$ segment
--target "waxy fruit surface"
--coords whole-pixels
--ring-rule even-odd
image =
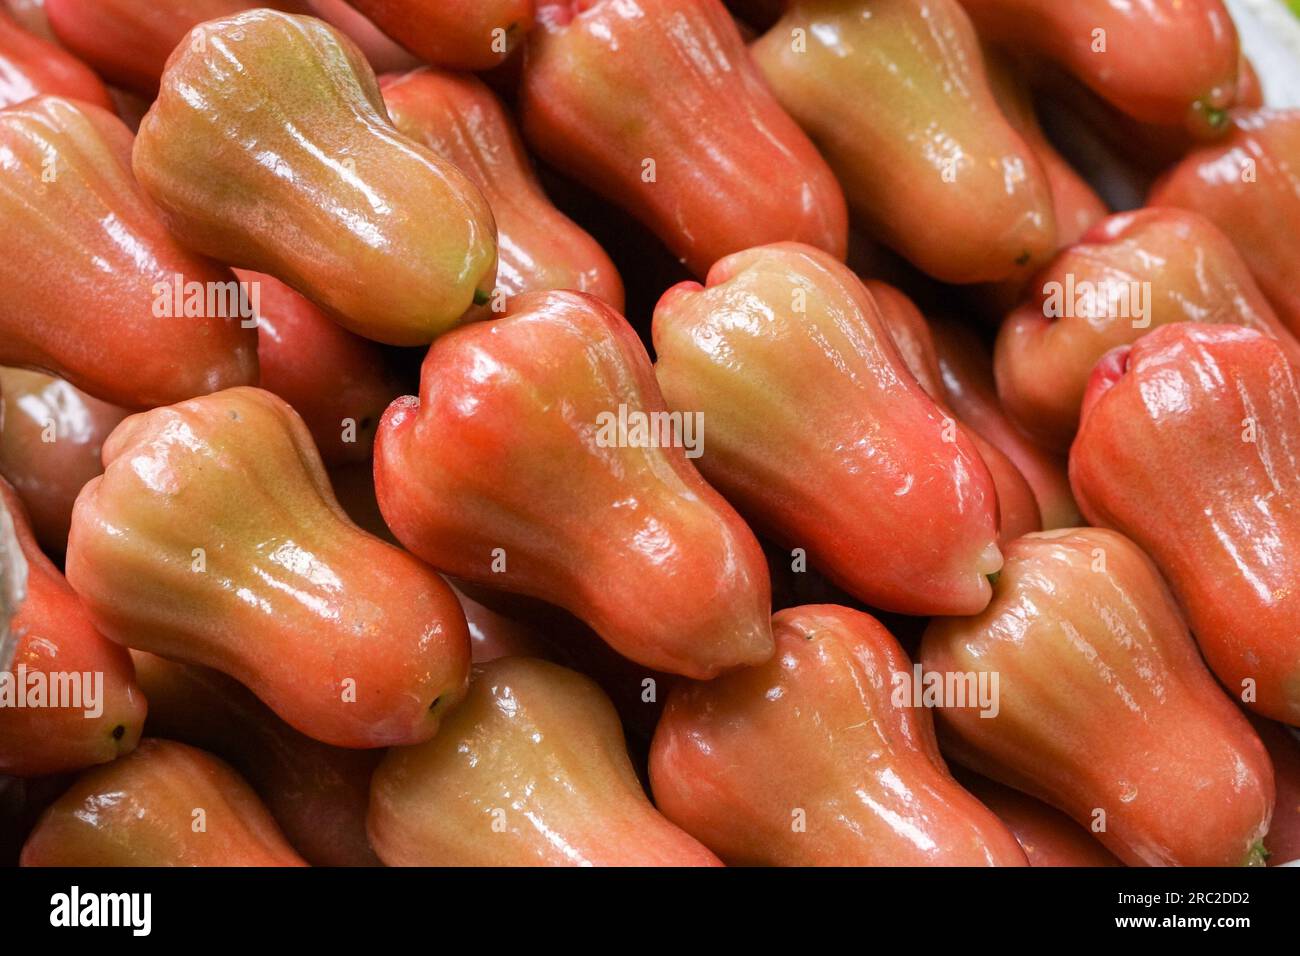
[[[105,473],[88,483],[77,500],[67,558],[68,578],[105,634],[126,646],[222,671],[247,686],[288,723],[308,736],[342,747],[370,747],[419,742],[435,734],[442,713],[463,695],[471,655],[464,617],[453,593],[433,571],[408,554],[356,527],[339,507],[304,423],[282,400],[260,389],[240,388],[130,417],[112,433],[104,449]]]
[[[1159,329],[1129,348],[1110,352],[1095,368],[1084,402],[1082,422],[1070,456],[1071,481],[1088,521],[1122,531],[1151,555],[1177,595],[1206,660],[1229,692],[1258,712],[1286,723],[1300,724],[1300,494],[1300,374],[1277,341],[1249,329],[1181,323]]]
[[[472,324],[434,343],[423,364],[420,395],[394,401],[381,422],[376,444],[376,487],[384,518],[406,548],[449,575],[492,588],[540,598],[565,608],[590,625],[620,654],[646,666],[703,679],[729,668],[759,663],[771,656],[770,588],[764,555],[748,526],[697,472],[684,447],[657,425],[667,413],[644,348],[625,320],[597,298],[570,291],[519,295],[502,319]],[[696,433],[707,444],[713,436]]]

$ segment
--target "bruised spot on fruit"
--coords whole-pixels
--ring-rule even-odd
[[[1031,254],[1028,250],[1024,251],[1016,258],[1015,262],[1017,266],[1023,266],[1029,263],[1031,259]]]
[[[115,726],[111,733],[112,738],[119,741],[122,740],[125,735],[126,730],[125,725],[121,724]]]

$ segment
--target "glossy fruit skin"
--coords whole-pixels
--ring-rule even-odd
[[[290,725],[308,736],[340,747],[373,747],[418,742],[434,735],[442,713],[463,694],[469,663],[469,643],[464,618],[453,594],[437,575],[413,557],[355,527],[338,505],[304,423],[284,401],[260,389],[242,388],[133,416],[118,426],[104,447],[105,474],[89,482],[77,500],[67,558],[68,577],[105,634],[126,646],[222,671],[248,687]]]
[[[1070,455],[1070,478],[1087,521],[1125,533],[1152,556],[1177,596],[1208,663],[1230,694],[1240,695],[1253,680],[1258,700],[1246,706],[1278,721],[1300,724],[1300,566],[1300,374],[1274,339],[1246,328],[1180,323],[1151,332],[1130,349],[1110,352],[1094,371],[1083,406],[1082,423]]]
[[[1234,113],[1230,132],[1223,142],[1192,152],[1157,182],[1148,198],[1148,205],[1175,206],[1193,210],[1209,218],[1232,240],[1283,323],[1296,335],[1300,337],[1300,291],[1294,278],[1300,244],[1296,223],[1300,221],[1300,110],[1259,110]]]
[[[200,750],[172,741],[148,738],[131,755],[83,775],[67,793],[47,809],[23,849],[20,865],[49,867],[233,866],[272,867],[307,865],[288,845],[272,818],[251,789],[227,764]],[[194,832],[196,808],[203,809],[205,832]]]
[[[1277,799],[1272,822],[1264,843],[1269,853],[1269,866],[1276,866],[1300,862],[1300,737],[1296,731],[1252,714],[1247,715],[1268,752],[1275,774]]]
[[[923,389],[940,407],[949,412],[936,349],[927,319],[902,290],[877,280],[868,280],[863,283],[876,303],[887,328],[905,363]],[[998,506],[998,544],[1011,541],[1025,534],[1042,529],[1041,516],[1032,488],[1013,462],[996,446],[987,441],[963,422],[958,425],[977,449],[993,480]]]
[[[203,22],[260,6],[276,7],[294,11],[306,11],[305,5],[295,0],[270,0],[260,3],[248,0],[78,0],[46,0],[47,13],[51,26],[59,41],[112,83],[153,99],[168,57],[179,44],[192,38],[191,31]]]
[[[704,679],[730,667],[757,664],[771,656],[770,593],[765,559],[750,529],[696,471],[682,447],[602,447],[601,415],[666,412],[646,352],[628,323],[600,300],[580,293],[554,292],[517,296],[502,319],[467,326],[433,344],[423,364],[420,395],[394,401],[381,422],[375,448],[376,491],[383,516],[399,540],[412,552],[455,578],[556,603],[588,623],[619,653],[649,667]]]
[[[474,664],[482,664],[502,657],[523,656],[545,658],[552,652],[531,626],[498,612],[453,587],[466,618],[472,644],[472,659]]]
[[[91,397],[62,380],[29,370],[0,367],[0,423],[0,474],[11,483],[26,507],[34,534],[42,549],[58,558],[65,552],[74,501],[84,483],[102,472],[101,448],[110,431],[130,412]]]
[[[681,683],[671,694],[651,747],[650,774],[655,801],[663,813],[733,865],[824,866],[1024,866],[1025,858],[1011,833],[952,778],[939,754],[930,713],[924,708],[895,706],[893,674],[912,672],[906,654],[885,628],[870,615],[831,605],[790,608],[773,616],[778,652],[767,665],[736,672],[705,684]],[[805,831],[793,827],[795,810],[804,810]]]
[[[386,406],[404,390],[398,378],[388,367],[383,348],[342,328],[306,298],[272,276],[235,269],[238,277],[258,292],[260,309],[257,322],[260,386],[286,400],[305,421],[324,462],[329,466],[370,461],[375,430]]]
[[[936,717],[944,753],[961,765],[1048,802],[1088,828],[1097,809],[1105,812],[1105,830],[1095,835],[1127,865],[1251,865],[1262,863],[1262,840],[1273,810],[1273,775],[1265,751],[1252,730],[1203,665],[1179,611],[1153,563],[1132,542],[1111,530],[1059,529],[1026,536],[1012,545],[989,607],[976,617],[933,619],[923,638],[919,658],[925,671],[944,674],[999,673],[999,706],[996,715],[982,718],[978,707],[941,706]]]
[[[18,642],[7,680],[16,682],[43,673],[45,683],[65,674],[102,675],[98,716],[86,717],[86,707],[0,707],[0,774],[28,777],[60,773],[111,761],[135,748],[145,720],[146,703],[134,675],[129,655],[96,631],[87,612],[58,569],[42,553],[31,532],[23,506],[12,487],[0,477],[0,501],[10,515],[27,568],[26,595],[9,625]]]
[[[0,7],[0,109],[43,94],[62,96],[81,100],[106,109],[112,109],[112,103],[102,82],[87,66],[58,46],[24,29],[4,9]]]
[[[950,284],[1004,280],[1028,264],[1045,259],[1057,246],[1049,182],[1029,145],[1004,118],[989,86],[975,31],[956,0],[794,0],[782,20],[752,46],[753,57],[784,107],[795,117],[826,156],[842,183],[855,216],[877,237],[929,274]],[[795,30],[802,30],[806,51],[795,50]]]
[[[905,365],[925,392],[941,406],[945,400],[937,354],[926,317],[909,297],[897,287],[876,279],[864,279],[862,283],[876,305],[885,326]]]
[[[498,228],[498,268],[494,296],[510,297],[524,292],[563,289],[592,293],[621,313],[624,305],[624,289],[616,267],[596,241],[549,202],[538,181],[509,113],[488,87],[472,76],[424,68],[399,77],[385,78],[381,86],[388,112],[399,131],[454,165],[474,183],[490,205]],[[476,318],[493,318],[492,304],[476,309]]]
[[[1144,122],[1183,126],[1205,137],[1221,134],[1227,122],[1225,111],[1235,104],[1240,49],[1235,26],[1222,0],[1146,0],[1137,4],[1122,0],[960,0],[985,38],[1054,60],[1122,111]],[[1096,50],[1097,30],[1105,31],[1105,52]]]
[[[1065,459],[1043,448],[1031,440],[1010,421],[997,396],[991,356],[973,329],[951,319],[937,319],[930,324],[947,403],[972,430],[1006,454],[1029,484],[1038,503],[1043,529],[1079,525],[1081,516],[1070,487]]]
[[[969,772],[956,773],[958,781],[997,816],[1013,833],[1033,867],[1118,867],[1124,865],[1086,830],[1060,811],[1030,796]]]
[[[491,288],[496,269],[495,225],[485,199],[458,170],[393,130],[373,75],[356,45],[322,21],[260,9],[202,25],[203,45],[181,44],[169,60],[158,98],[142,122],[133,157],[134,173],[182,242],[232,265],[274,275],[320,305],[348,330],[391,345],[421,345],[458,323],[475,298]],[[278,159],[271,167],[263,161],[270,152]]]
[[[649,227],[692,272],[702,277],[717,259],[752,246],[783,240],[807,242],[843,260],[847,242],[847,214],[843,194],[828,166],[791,118],[781,109],[752,63],[735,25],[719,0],[569,0],[540,4],[538,26],[528,45],[520,96],[523,130],[530,146],[549,163],[631,212]]]
[[[644,765],[644,756],[671,684],[684,678],[642,665],[618,653],[587,625],[567,611],[543,601],[481,587],[461,581],[456,588],[470,626],[476,664],[507,656],[536,657],[566,666],[594,680],[615,706],[628,740],[629,750],[640,773]],[[490,611],[492,618],[485,617],[484,611]]]
[[[903,362],[872,296],[849,270],[824,252],[793,244],[777,244],[728,256],[711,269],[705,287],[685,282],[667,291],[656,308],[653,325],[657,378],[671,409],[702,412],[708,433],[698,465],[712,484],[781,545],[806,549],[807,561],[856,597],[876,607],[911,614],[973,613],[988,603],[988,575],[998,570],[996,491],[993,480],[969,437],[929,398]]]
[[[1042,519],[1032,487],[1007,455],[972,429],[959,422],[970,441],[975,445],[993,480],[998,500],[998,542],[1000,546],[1024,534],[1042,530]]]
[[[1243,52],[1240,56],[1239,62],[1238,83],[1236,97],[1236,108],[1243,110],[1258,110],[1264,106],[1264,97],[1262,84],[1257,71],[1250,60]]]
[[[257,380],[256,333],[234,317],[165,318],[156,314],[160,283],[169,288],[178,275],[187,283],[233,283],[230,271],[183,249],[169,234],[130,172],[131,134],[116,117],[96,106],[43,96],[0,112],[0,215],[13,235],[24,235],[27,241],[11,244],[0,264],[0,364],[40,368],[103,400],[130,408],[150,407]],[[50,294],[51,276],[58,276],[58,295]]]
[[[1104,148],[1147,180],[1143,193],[1150,187],[1152,180],[1176,164],[1204,143],[1205,135],[1181,125],[1142,122],[1116,108],[1081,82],[1058,69],[1039,69],[1036,82],[1046,95],[1056,99],[1071,116],[1073,123],[1085,126]],[[1240,57],[1234,109],[1224,117],[1225,122],[1215,135],[1222,136],[1232,128],[1229,119],[1233,113],[1263,108],[1263,94],[1259,79],[1245,55]],[[1102,171],[1094,171],[1090,174],[1095,179]]]
[[[644,763],[644,752],[652,735],[671,684],[684,678],[639,664],[618,653],[588,626],[569,612],[545,602],[460,582],[464,589],[456,588],[471,628],[475,664],[506,656],[538,657],[566,666],[594,680],[615,706],[629,742],[629,748],[640,771]],[[483,613],[490,610],[491,619]]]
[[[533,25],[536,0],[348,0],[388,35],[424,60],[437,66],[458,70],[487,70],[501,64],[519,47]]]
[[[542,660],[512,656],[476,667],[468,697],[450,715],[440,735],[425,745],[391,749],[373,778],[369,822],[371,841],[389,866],[718,866],[718,859],[694,839],[665,820],[648,800],[633,769],[615,709],[594,682],[581,674]]]
[[[360,48],[376,73],[411,70],[421,66],[421,60],[403,48],[385,34],[369,19],[346,0],[306,0],[310,13],[331,24],[344,33]]]
[[[236,681],[210,669],[175,662],[144,652],[132,651],[137,677],[150,702],[148,733],[195,746],[227,761],[249,782],[280,827],[291,846],[314,866],[375,866],[380,864],[366,837],[365,825],[371,774],[384,752],[380,750],[351,750],[327,746],[293,730]]]
[[[51,42],[58,43],[49,24],[45,8],[45,0],[7,0],[2,4],[9,14],[25,31]]]
[[[1023,76],[1019,75],[1007,55],[986,45],[983,51],[990,87],[1004,115],[1013,128],[1023,137],[1038,160],[1047,179],[1051,194],[1056,226],[1056,246],[1063,247],[1078,241],[1087,231],[1108,215],[1108,207],[1092,187],[1060,153],[1047,137],[1040,124],[1030,87]]]
[[[1002,324],[994,353],[999,399],[1015,424],[1046,447],[1067,452],[1078,426],[1079,412],[1093,366],[1110,349],[1134,342],[1152,328],[1175,322],[1227,323],[1251,327],[1277,337],[1294,362],[1300,363],[1300,345],[1282,325],[1231,242],[1209,220],[1191,211],[1166,207],[1114,214],[1092,229],[1081,242],[1061,252],[1029,285],[1027,298]],[[1084,283],[1123,290],[1149,288],[1148,314],[1143,318],[1123,313],[1132,312],[1130,300],[1086,303],[1080,312],[1068,291],[1071,280],[1079,289]],[[1061,305],[1061,289],[1070,300],[1063,314],[1049,314]]]

